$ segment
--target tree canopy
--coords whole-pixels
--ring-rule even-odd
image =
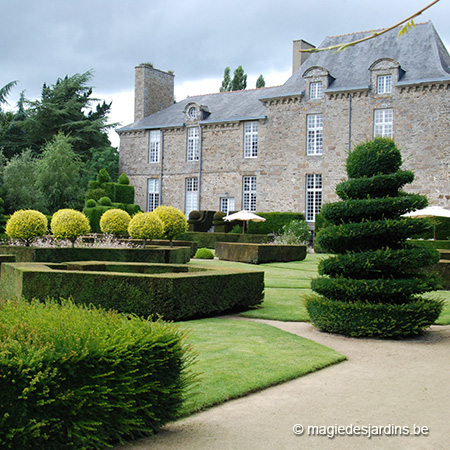
[[[220,88],[220,92],[229,91],[245,90],[247,86],[247,74],[245,74],[244,70],[241,65],[234,71],[233,79],[231,79],[230,72],[230,67],[227,66],[224,71],[224,77]]]

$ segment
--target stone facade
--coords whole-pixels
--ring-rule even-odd
[[[256,177],[256,202],[250,208],[260,212],[281,211],[311,212],[309,219],[312,224],[321,203],[336,200],[335,187],[345,176],[345,160],[348,153],[357,144],[375,136],[374,118],[377,111],[389,111],[392,136],[403,153],[404,168],[415,170],[416,181],[407,189],[427,195],[432,204],[450,207],[450,122],[450,77],[430,77],[408,81],[401,62],[389,56],[374,58],[367,66],[367,84],[336,89],[338,77],[323,64],[318,66],[307,60],[297,69],[302,85],[295,93],[287,81],[284,89],[266,88],[238,93],[227,92],[191,98],[163,110],[158,102],[148,101],[160,109],[146,119],[147,109],[141,105],[142,94],[136,96],[137,109],[145,112],[137,114],[136,123],[120,130],[120,170],[128,175],[136,190],[136,201],[144,210],[148,209],[148,179],[156,179],[160,203],[174,206],[188,213],[192,203],[187,202],[187,179],[197,179],[196,209],[218,210],[223,207],[222,199],[234,199],[233,210],[244,209],[244,177]],[[321,150],[308,152],[308,124],[311,116],[319,117],[323,124],[320,134]],[[258,154],[245,158],[245,127],[248,122],[257,123],[257,143],[251,144]],[[198,160],[189,161],[188,151],[189,145],[188,131],[192,126],[198,129]],[[160,130],[159,155],[157,162],[149,163],[150,132]],[[377,83],[380,77],[387,77],[392,86],[388,92],[378,93]],[[320,175],[322,184],[311,192],[306,184],[312,175]],[[174,83],[165,77],[165,84]]]

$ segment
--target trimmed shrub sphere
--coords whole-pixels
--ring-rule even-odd
[[[100,228],[103,233],[117,235],[126,235],[128,232],[128,226],[131,219],[130,215],[126,211],[119,209],[111,209],[104,212],[100,220]]]
[[[106,196],[105,196],[101,198],[100,198],[98,202],[100,206],[111,206],[112,204],[112,202],[110,198]]]
[[[47,231],[48,221],[45,215],[38,211],[34,210],[18,210],[9,218],[6,224],[5,233],[12,239],[17,239],[29,242],[35,238],[44,235]]]
[[[147,212],[143,213],[138,213],[132,217],[129,223],[128,229],[128,233],[132,239],[139,239],[150,240],[155,239],[162,238],[164,234],[164,225],[158,215],[153,212]]]
[[[79,236],[90,233],[90,225],[89,220],[82,212],[71,209],[62,209],[53,214],[50,227],[53,234],[56,238],[63,239],[68,239],[74,242]]]
[[[214,259],[214,254],[210,249],[206,248],[201,248],[197,250],[195,256],[196,259]]]
[[[172,240],[177,236],[181,234],[186,232],[188,228],[188,223],[185,216],[182,211],[176,208],[169,206],[160,206],[154,210],[154,213],[157,214],[162,221],[164,225],[164,235],[167,239]]]
[[[93,208],[97,206],[97,202],[93,199],[91,198],[86,201],[85,206],[88,208]]]

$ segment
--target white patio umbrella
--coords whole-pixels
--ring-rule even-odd
[[[247,221],[251,221],[260,222],[266,221],[266,219],[251,212],[243,210],[240,211],[226,216],[223,219],[227,221],[235,221],[233,220],[243,221],[243,234],[245,231],[245,225]]]
[[[437,216],[438,217],[445,217],[450,218],[450,210],[437,206],[429,206],[423,209],[404,214],[403,217],[422,218],[426,218],[433,217],[435,220]],[[433,235],[434,241],[436,236],[436,220],[434,221],[433,231]]]

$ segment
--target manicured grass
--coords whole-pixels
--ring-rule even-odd
[[[198,384],[188,392],[189,396],[183,410],[183,415],[187,415],[205,408],[306,374],[347,359],[346,357],[333,350],[311,341],[268,325],[243,320],[220,319],[216,318],[177,323],[181,329],[190,329],[188,341],[193,347],[198,356],[191,370],[198,375]]]
[[[250,270],[265,270],[265,298],[263,302],[258,308],[241,313],[243,317],[288,321],[309,321],[309,317],[304,305],[304,297],[312,292],[310,288],[310,280],[317,276],[317,266],[320,260],[329,256],[325,254],[308,254],[305,260],[301,261],[285,263],[274,263],[255,265],[215,260],[191,260],[190,264],[201,265],[206,265],[214,267],[244,267]],[[450,325],[450,291],[436,291],[426,295],[432,298],[441,298],[445,300],[444,309],[436,323],[440,325]]]

